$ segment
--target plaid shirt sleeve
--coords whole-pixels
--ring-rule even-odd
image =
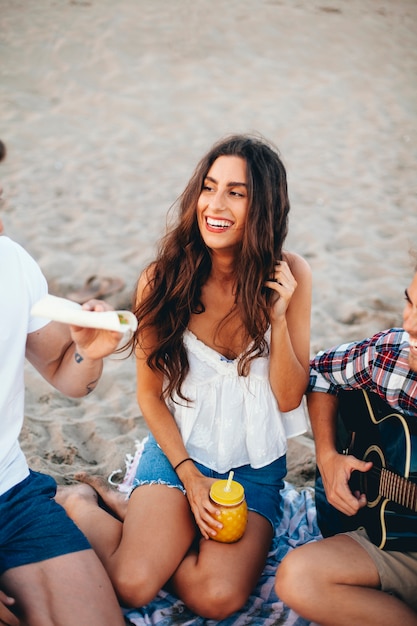
[[[363,389],[377,394],[396,410],[408,415],[417,416],[417,372],[410,370],[408,361],[409,351],[409,336],[402,328],[393,328],[376,334],[372,337],[361,341],[343,344],[320,353],[310,362],[310,381],[308,391],[319,391],[337,395],[339,390]]]
[[[385,335],[383,331],[369,338],[356,342],[352,342],[339,345],[319,353],[310,361],[310,379],[308,391],[318,391],[335,394],[341,389],[349,390],[361,388],[372,390],[373,385],[372,378],[372,368],[374,363],[376,343]]]

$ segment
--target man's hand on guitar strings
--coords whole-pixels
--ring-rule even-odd
[[[372,462],[364,462],[351,455],[347,455],[336,453],[326,457],[325,463],[321,462],[319,467],[328,501],[336,508],[346,515],[351,516],[357,514],[360,508],[366,507],[367,501],[366,495],[358,491],[352,492],[349,483],[351,476],[354,471],[366,472],[370,470],[372,466]]]

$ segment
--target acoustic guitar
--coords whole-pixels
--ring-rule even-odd
[[[417,417],[408,417],[395,411],[377,395],[360,390],[361,391],[344,391],[339,394],[339,414],[345,431],[344,436],[349,439],[348,444],[342,451],[366,461],[372,461],[373,466],[367,473],[354,471],[349,484],[353,492],[358,490],[366,494],[368,502],[355,516],[349,517],[338,511],[327,502],[319,473],[316,480],[316,504],[318,516],[318,522],[324,536],[364,527],[371,541],[381,549],[405,551],[417,551]]]

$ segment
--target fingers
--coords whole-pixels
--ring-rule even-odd
[[[6,605],[12,606],[11,605],[15,604],[15,599],[12,597],[7,595],[4,591],[0,590],[0,602]]]
[[[366,494],[359,491],[352,492],[349,483],[353,471],[368,472],[371,468],[373,463],[362,461],[351,455],[337,455],[334,462],[329,465],[326,479],[323,472],[322,475],[327,498],[329,503],[346,515],[351,516],[357,514],[360,508],[366,506],[367,502]]]
[[[113,353],[117,348],[123,337],[123,333],[116,331],[105,330],[78,326],[74,325],[70,325],[70,330],[72,339],[75,343],[81,352],[91,351],[91,354],[86,355],[93,359],[101,359]],[[83,310],[99,312],[114,311],[113,307],[105,301],[96,299],[91,299],[82,305]]]
[[[274,269],[268,280],[270,282],[274,282],[280,284],[281,284],[281,280],[284,276],[284,273],[288,266],[286,262],[277,261],[274,266]]]
[[[364,493],[360,493],[360,491],[354,491],[353,494],[357,500],[359,509],[365,507],[367,504],[367,499],[365,494]]]
[[[329,502],[347,516],[352,516],[356,514],[362,506],[366,505],[366,497],[358,492],[352,493],[352,492],[347,484],[340,487],[337,492],[335,492],[333,496],[329,497]]]
[[[274,266],[274,270],[270,276],[267,282],[276,283],[282,285],[282,281],[280,280],[283,276],[284,268],[285,270],[284,266],[281,266],[281,262],[277,261]],[[287,265],[284,261],[285,265]]]
[[[93,360],[105,358],[114,352],[117,348],[123,336],[121,332],[115,331],[91,329],[71,326],[70,328],[72,340],[74,341],[77,350],[83,357],[87,357]]]
[[[286,261],[279,261],[274,265],[274,270],[271,276],[265,281],[265,285],[279,292],[279,287],[284,288],[292,293],[297,285],[297,284]]]
[[[18,618],[6,607],[12,607],[15,603],[15,599],[7,595],[2,591],[0,589],[0,624],[4,624],[8,626],[19,626],[20,622]]]
[[[373,464],[373,463],[369,461],[367,462],[357,459],[354,456],[355,462],[352,462],[352,466],[354,469],[364,473],[368,471],[372,468]]]
[[[216,518],[217,509],[213,505],[209,499],[205,503],[197,504],[192,508],[195,519],[202,535],[206,539],[208,539],[215,536],[218,530],[220,530],[223,526]]]
[[[81,307],[85,310],[92,311],[96,311],[100,312],[114,310],[112,306],[108,303],[105,301],[96,299],[92,299],[85,302]]]
[[[271,323],[282,320],[282,319],[286,314],[286,312],[297,286],[297,282],[292,274],[288,265],[285,261],[280,261],[275,264],[273,274],[269,279],[265,281],[264,285],[275,292],[270,303],[270,319]]]
[[[209,498],[209,489],[213,480],[205,478],[203,480],[190,486],[190,489],[187,489],[187,495],[193,515],[202,535],[206,539],[215,536],[217,531],[224,527],[216,518],[216,513],[218,513],[218,509]]]

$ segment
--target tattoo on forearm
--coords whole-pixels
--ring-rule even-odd
[[[94,389],[96,386],[98,382],[99,378],[96,379],[87,384],[87,395],[91,393]]]
[[[98,382],[99,378],[98,378],[86,384],[87,394],[87,395],[91,393],[95,388]],[[74,355],[75,360],[77,363],[81,363],[84,359],[78,352],[75,352]]]

